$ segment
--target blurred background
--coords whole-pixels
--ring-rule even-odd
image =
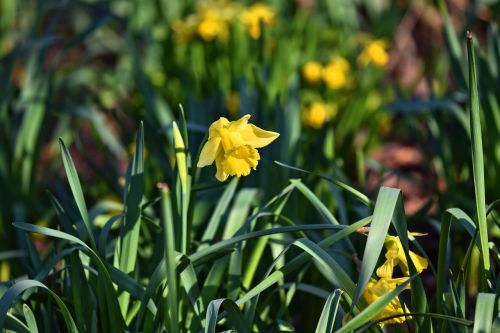
[[[456,204],[469,213],[474,211],[469,132],[466,108],[467,98],[465,32],[470,29],[475,34],[483,112],[487,199],[499,195],[500,125],[499,85],[500,43],[497,26],[500,15],[500,1],[490,0],[409,1],[399,0],[271,0],[267,1],[191,0],[176,1],[164,0],[4,0],[0,2],[0,219],[1,281],[23,274],[25,267],[10,264],[24,256],[18,250],[27,240],[10,226],[13,221],[26,221],[53,228],[56,224],[50,192],[68,205],[73,205],[65,179],[57,140],[60,136],[69,147],[82,183],[94,225],[99,226],[122,209],[124,177],[134,146],[134,139],[140,120],[145,121],[146,193],[154,193],[156,181],[171,182],[173,164],[169,133],[171,121],[178,117],[181,104],[187,119],[190,154],[194,156],[210,124],[221,116],[233,120],[250,113],[254,124],[282,135],[267,149],[257,171],[241,181],[243,187],[260,187],[259,198],[269,198],[283,188],[291,177],[305,177],[316,195],[346,224],[354,216],[362,216],[364,209],[333,186],[277,165],[275,160],[342,180],[374,198],[381,185],[402,188],[405,198],[405,207],[412,230],[432,232],[423,245],[430,251],[436,248],[438,236],[434,226],[444,210]],[[204,203],[197,208],[196,223],[202,224],[214,204],[213,194],[201,196]],[[302,219],[315,218],[305,206],[297,205],[292,215]],[[215,182],[213,168],[204,168],[201,177],[207,183]],[[49,241],[39,237],[34,243],[42,254]],[[498,236],[498,222],[493,233]]]

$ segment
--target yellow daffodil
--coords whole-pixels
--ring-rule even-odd
[[[317,62],[313,61],[312,61],[305,64],[302,70],[302,74],[306,82],[310,83],[311,84],[316,84],[320,82],[322,77],[323,68],[321,64]]]
[[[242,12],[241,17],[242,21],[246,27],[249,34],[252,38],[256,39],[260,38],[261,34],[261,24],[268,26],[272,25],[274,22],[276,14],[275,10],[271,7],[265,4],[257,3]]]
[[[395,267],[399,265],[404,275],[408,276],[409,272],[408,263],[405,256],[402,244],[398,236],[386,236],[384,243],[384,245],[387,251],[385,256],[386,260],[384,264],[377,269],[376,274],[381,278],[391,278]],[[422,257],[411,251],[409,251],[410,257],[418,273],[422,272],[422,271],[428,267],[428,263],[426,258]],[[411,233],[409,234],[413,236],[418,236],[423,234]]]
[[[230,121],[223,117],[216,121],[210,126],[208,140],[202,149],[197,166],[200,168],[210,165],[215,161],[217,170],[216,177],[219,181],[224,181],[230,176],[235,176],[239,177],[248,175],[252,169],[256,170],[260,156],[257,149],[268,145],[278,137],[278,133],[264,130],[248,122],[250,115],[246,115],[236,121]]]
[[[347,82],[348,76],[350,70],[350,66],[346,59],[339,57],[335,57],[329,64],[325,66],[322,72],[322,76],[325,83],[329,88],[334,89],[339,89],[345,86]]]
[[[330,103],[314,102],[304,111],[302,118],[304,124],[309,127],[316,129],[320,129],[326,121],[336,116],[337,110],[336,105]]]
[[[362,296],[367,303],[370,304],[374,302],[384,295],[392,291],[400,284],[406,281],[409,278],[405,277],[406,278],[388,279],[383,278],[378,280],[371,278],[364,291]],[[398,297],[395,297],[382,311],[375,316],[372,320],[377,320],[389,316],[407,313],[409,312],[408,308],[404,305],[404,309]],[[397,323],[403,323],[407,319],[412,318],[409,316],[401,316],[384,321],[378,324],[382,327],[386,324]]]
[[[368,43],[361,53],[358,59],[358,63],[362,66],[366,66],[372,63],[376,66],[381,67],[385,66],[389,60],[389,56],[387,52],[388,44],[383,40],[376,40]]]

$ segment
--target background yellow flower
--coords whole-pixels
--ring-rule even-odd
[[[339,89],[345,86],[348,80],[348,75],[350,71],[350,66],[347,60],[343,58],[338,56],[338,57],[333,58],[331,62],[324,67],[322,75],[325,83],[329,88],[335,89]]]
[[[306,82],[307,82],[311,84],[315,84],[320,82],[322,77],[323,67],[319,62],[312,61],[305,64],[302,70],[302,74]]]

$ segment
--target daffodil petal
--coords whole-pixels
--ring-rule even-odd
[[[219,137],[212,137],[214,138],[208,140],[203,147],[197,164],[197,167],[201,168],[212,164],[216,158],[219,151],[221,142],[221,138]]]
[[[381,278],[386,278],[391,279],[393,274],[395,263],[394,265],[394,260],[389,260],[391,259],[387,260],[386,261],[386,262],[376,270],[376,275]]]
[[[244,142],[249,145],[255,148],[261,148],[268,145],[278,137],[279,133],[264,130],[252,124],[248,124],[240,133]]]
[[[251,115],[247,114],[248,115],[245,115],[239,119],[230,123],[228,127],[229,130],[232,131],[240,131],[244,129],[248,124],[248,120],[250,119]]]
[[[411,251],[410,252],[410,257],[414,265],[417,272],[419,273],[421,272],[428,267],[428,262],[426,258],[422,257]]]
[[[249,174],[252,168],[255,169],[258,163],[260,156],[257,150],[248,145],[245,145],[240,147],[225,155],[221,163],[223,171],[231,176],[245,176]]]
[[[220,182],[224,182],[229,176],[228,174],[224,172],[222,165],[222,158],[218,158],[215,160],[216,164],[217,171],[216,173],[216,177]]]
[[[211,124],[209,128],[209,139],[219,136],[221,136],[224,128],[230,123],[228,119],[224,117],[220,117],[219,120],[218,120]]]

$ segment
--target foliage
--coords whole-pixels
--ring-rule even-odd
[[[372,1],[317,1],[317,8],[286,1],[129,1],[0,1],[0,224],[0,326],[8,332],[201,332],[349,331],[488,332],[500,329],[498,223],[496,219],[499,152],[498,65],[500,61],[500,40],[493,22],[485,47],[464,38],[454,30],[444,1],[438,1],[449,49],[439,60],[449,63],[456,85],[450,98],[439,96],[424,102],[405,100],[406,92],[390,82],[388,70],[393,26],[405,10],[398,4],[380,8]],[[439,176],[447,183],[446,193],[439,193],[440,221],[422,214],[416,218],[405,214],[403,193],[398,189],[381,186],[376,196],[365,195],[364,169],[373,163],[366,153],[408,127],[413,134],[419,122],[426,129],[418,134],[430,138]],[[253,134],[213,152],[208,142],[243,133],[249,127]],[[234,163],[218,181],[213,175],[228,158]],[[209,134],[209,128],[231,124],[236,127]],[[414,231],[437,230],[440,239]],[[250,157],[239,154],[241,146],[253,151]],[[245,158],[244,173],[234,169]],[[434,241],[437,252],[427,251]],[[246,125],[250,114],[255,125]]]

